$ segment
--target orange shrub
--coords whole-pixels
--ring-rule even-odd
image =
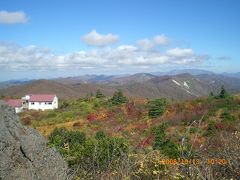
[[[28,116],[24,117],[21,119],[23,125],[31,125],[31,118]]]
[[[80,122],[76,122],[74,123],[73,124],[73,128],[77,128],[81,127],[81,123]]]

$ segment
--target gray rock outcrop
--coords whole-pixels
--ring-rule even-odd
[[[24,126],[20,123],[18,118],[13,109],[4,104],[1,100],[0,102],[0,179],[9,180],[15,179],[32,180],[43,180],[48,179],[55,180],[60,180],[67,179],[67,164],[61,156],[55,149],[47,147],[47,142],[36,130]]]

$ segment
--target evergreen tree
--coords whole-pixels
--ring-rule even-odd
[[[155,118],[161,115],[165,112],[166,108],[167,102],[165,98],[160,98],[162,99],[157,99],[150,101],[149,100],[148,106],[148,110],[149,108],[148,114],[151,118]]]
[[[91,90],[90,95],[90,97],[93,97],[93,92]]]
[[[124,96],[122,91],[121,90],[117,90],[119,91],[114,92],[113,96],[110,100],[113,105],[118,105],[124,103],[126,103],[128,101],[127,97]]]
[[[214,94],[211,90],[210,95],[211,96],[212,96],[213,98]]]
[[[96,92],[96,98],[104,98],[106,96],[98,89]]]
[[[228,97],[228,94],[223,85],[221,88],[221,90],[218,97],[220,98],[224,98]]]
[[[211,91],[209,95],[209,98],[214,98],[215,97],[213,92]]]

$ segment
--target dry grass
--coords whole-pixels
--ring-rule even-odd
[[[43,135],[46,137],[50,135],[50,134],[55,128],[59,128],[64,127],[68,129],[69,130],[73,130],[74,128],[73,124],[77,123],[84,124],[84,120],[77,120],[73,121],[67,122],[51,125],[48,125],[36,127],[36,131],[37,130]]]

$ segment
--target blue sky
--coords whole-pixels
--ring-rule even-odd
[[[167,71],[173,69],[195,68],[211,70],[217,72],[238,72],[240,65],[240,33],[240,1],[236,0],[194,0],[140,0],[123,0],[119,1],[107,0],[103,1],[93,0],[84,1],[70,0],[32,1],[26,0],[9,0],[0,2],[0,80],[27,78],[43,78],[63,76],[73,76],[83,74],[119,74],[141,72]]]

